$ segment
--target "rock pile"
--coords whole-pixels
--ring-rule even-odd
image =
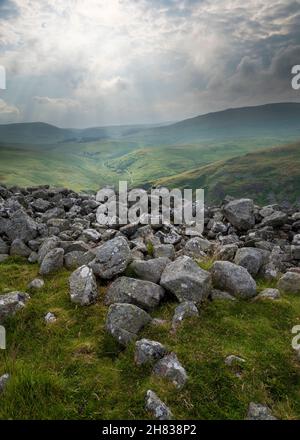
[[[174,331],[186,317],[197,317],[203,301],[225,298],[230,300],[256,298],[278,299],[280,291],[288,293],[300,293],[300,208],[274,205],[259,207],[250,199],[234,199],[227,197],[220,207],[205,207],[205,225],[202,235],[188,226],[163,223],[159,225],[131,224],[120,226],[116,222],[108,226],[97,223],[96,212],[100,204],[96,200],[94,195],[76,193],[68,189],[43,186],[35,188],[8,188],[0,185],[0,261],[4,261],[10,255],[27,258],[30,263],[38,261],[41,277],[59,271],[64,266],[73,272],[70,278],[70,301],[85,307],[98,299],[98,283],[109,286],[104,301],[108,307],[106,330],[123,346],[138,338],[139,331],[153,320],[149,314],[171,295],[180,303],[175,312],[173,326]],[[152,373],[166,377],[178,387],[183,387],[187,379],[186,371],[174,353],[170,353],[157,341],[142,340],[137,342],[136,363],[141,364],[149,360],[156,360]],[[14,292],[0,297],[0,321],[23,306],[30,297],[22,292]],[[171,412],[150,389],[146,397],[147,407],[158,419],[171,418]],[[259,295],[255,279],[259,277],[268,280],[278,280],[278,289],[268,289]],[[30,290],[42,288],[43,280],[36,279],[28,286]],[[209,270],[202,269],[198,262],[210,260],[214,263]],[[54,321],[56,317],[47,315],[46,321]]]

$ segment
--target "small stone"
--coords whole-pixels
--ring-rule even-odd
[[[197,308],[194,302],[188,301],[184,302],[183,302],[176,307],[174,315],[172,321],[172,325],[173,329],[177,327],[183,320],[189,318],[199,316],[199,313]]]
[[[225,364],[230,367],[236,365],[236,366],[240,366],[242,364],[246,362],[245,359],[242,358],[238,356],[234,355],[230,355],[225,358]]]
[[[6,373],[7,374],[2,375],[0,378],[0,394],[4,391],[7,384],[10,379],[10,375]]]
[[[280,298],[280,293],[278,289],[272,288],[265,288],[255,299],[255,300],[264,299],[276,300]]]
[[[154,392],[150,390],[148,390],[146,396],[146,411],[150,412],[155,419],[160,420],[172,420],[173,416],[170,410],[166,405],[166,404],[162,402]]]
[[[55,315],[53,313],[49,312],[45,315],[45,319],[44,317],[46,323],[54,323],[57,319]]]
[[[35,278],[35,279],[31,281],[28,285],[28,289],[33,290],[39,290],[43,288],[45,284],[43,280],[39,278]]]
[[[84,265],[79,268],[72,273],[69,279],[70,291],[70,297],[72,302],[78,304],[82,306],[89,305],[95,302],[97,298],[98,294],[98,290],[96,280],[91,268]]]
[[[185,370],[180,363],[175,353],[170,353],[164,357],[156,363],[153,369],[153,374],[162,377],[166,378],[174,384],[178,388],[182,388],[185,384],[187,380],[187,374]]]
[[[156,361],[161,358],[167,354],[167,350],[161,343],[154,341],[146,339],[142,339],[137,341],[135,345],[135,362],[138,366],[146,363],[150,363]]]
[[[271,413],[270,409],[267,406],[263,405],[252,402],[249,404],[248,413],[246,419],[249,420],[277,420]]]

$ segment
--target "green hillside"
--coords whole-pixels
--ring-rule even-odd
[[[241,196],[247,194],[247,196],[263,203],[275,200],[279,201],[288,200],[293,202],[299,200],[300,190],[300,142],[290,145],[269,149],[259,151],[212,164],[204,167],[197,168],[170,178],[160,179],[155,183],[172,187],[191,188],[204,188],[206,191],[206,198],[211,201],[218,202],[227,194],[234,196]]]

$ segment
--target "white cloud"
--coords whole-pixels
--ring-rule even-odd
[[[3,123],[16,122],[20,116],[20,110],[15,106],[7,104],[3,99],[0,99],[0,121]]]

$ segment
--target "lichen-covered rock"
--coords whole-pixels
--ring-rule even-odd
[[[160,286],[151,282],[127,277],[123,277],[117,278],[108,288],[105,298],[105,304],[124,303],[133,304],[147,311],[150,311],[157,307],[164,296],[164,289]]]
[[[244,198],[246,199],[240,199],[231,201],[225,205],[223,210],[226,218],[234,227],[241,231],[250,229],[254,226],[255,222],[254,209],[254,205],[253,200]]]
[[[56,248],[59,248],[60,242],[59,238],[55,236],[51,236],[53,237],[46,238],[43,242],[39,249],[38,254],[38,260],[39,264],[41,264],[46,255],[52,250]]]
[[[290,293],[294,294],[300,293],[300,275],[299,273],[291,272],[286,272],[279,280],[277,286],[279,290],[285,293]]]
[[[83,252],[85,251],[72,251],[64,255],[64,264],[66,268],[70,270],[78,268],[84,265],[87,265],[94,260],[95,256],[95,254],[91,251]]]
[[[150,413],[155,419],[160,420],[172,420],[173,417],[172,413],[165,403],[163,403],[153,391],[149,390],[148,389],[146,396],[146,406],[145,404],[146,411]]]
[[[138,366],[146,363],[150,363],[162,358],[167,354],[167,350],[161,343],[147,339],[143,339],[136,341],[135,348],[135,362]]]
[[[28,285],[28,289],[31,290],[39,290],[43,288],[45,284],[43,280],[39,278],[34,278]]]
[[[275,300],[280,298],[280,293],[278,289],[272,288],[266,288],[260,293],[259,293],[255,299],[255,300],[264,299]]]
[[[246,298],[251,298],[257,295],[256,288],[256,282],[245,268],[237,265],[233,263],[225,261],[216,261],[212,267],[212,278],[214,286],[222,290],[227,291],[237,297]]]
[[[185,370],[179,361],[175,353],[170,353],[158,361],[155,365],[153,369],[153,374],[165,378],[174,384],[178,388],[182,388],[185,384],[188,378]]]
[[[10,255],[13,256],[29,257],[31,253],[31,250],[21,239],[17,238],[12,243],[10,249]]]
[[[197,308],[194,302],[189,301],[185,301],[180,304],[176,307],[172,321],[172,327],[175,328],[182,323],[183,320],[188,318],[200,316]]]
[[[134,274],[138,278],[155,283],[157,283],[160,281],[161,275],[166,266],[166,265],[170,263],[169,259],[165,257],[161,257],[148,260],[135,260],[130,264],[129,268]]]
[[[97,298],[98,294],[98,290],[96,280],[91,268],[87,266],[82,266],[73,272],[69,278],[70,294],[71,301],[82,306],[89,305],[95,302]]]
[[[39,273],[42,275],[47,275],[56,272],[63,267],[64,257],[64,250],[61,248],[56,248],[47,253],[42,262],[40,268]]]
[[[267,406],[263,405],[252,402],[249,404],[248,413],[246,419],[249,420],[276,420],[276,419],[272,414],[270,410]]]
[[[3,320],[9,316],[13,315],[19,310],[25,307],[26,302],[30,299],[30,297],[27,293],[15,291],[4,295],[0,295],[0,323],[4,321]]]
[[[260,249],[249,247],[245,247],[237,250],[234,261],[234,263],[243,267],[247,269],[249,273],[253,276],[257,275],[264,262],[269,257],[269,252]]]
[[[95,251],[96,257],[90,264],[90,266],[93,270],[94,274],[104,279],[110,279],[124,272],[130,262],[131,258],[130,249],[127,240],[123,237],[117,237],[99,246]]]
[[[154,245],[153,248],[153,254],[155,258],[163,257],[168,258],[171,260],[174,260],[175,256],[175,250],[173,245],[171,244],[163,244],[161,245]]]
[[[112,304],[109,308],[107,317],[106,322],[106,329],[120,344],[125,346],[129,344],[132,340],[136,339],[139,331],[144,327],[151,322],[151,316],[146,312],[142,309],[132,304]]]
[[[7,384],[10,379],[10,375],[6,373],[7,374],[2,375],[0,378],[0,394],[4,391]]]
[[[279,227],[285,224],[285,223],[288,219],[288,217],[286,213],[280,211],[276,211],[274,212],[268,216],[265,217],[261,223],[262,226],[268,226]]]

